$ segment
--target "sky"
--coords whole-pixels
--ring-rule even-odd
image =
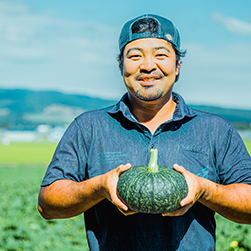
[[[45,0],[41,1],[27,0],[0,0],[0,89],[12,89],[51,90],[74,94],[80,94],[107,99],[119,100],[126,90],[117,63],[119,33],[124,23],[133,18],[143,14],[150,13],[163,16],[171,20],[179,30],[181,37],[181,48],[187,50],[187,56],[183,58],[179,81],[175,83],[174,90],[182,95],[188,104],[209,105],[232,108],[251,109],[251,0],[222,0],[218,1],[184,0],[175,1],[163,0],[128,0],[124,1],[112,0],[94,0],[90,1],[80,0]]]

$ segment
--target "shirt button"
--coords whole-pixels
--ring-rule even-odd
[[[148,130],[146,128],[142,126],[141,129],[143,133],[144,131],[144,133]]]

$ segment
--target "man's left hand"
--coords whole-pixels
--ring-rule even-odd
[[[179,216],[184,214],[193,206],[196,201],[198,201],[203,194],[204,193],[203,182],[204,179],[199,177],[188,171],[183,167],[176,164],[174,164],[173,168],[182,174],[186,180],[188,187],[188,193],[186,197],[180,202],[181,208],[178,209],[172,212],[164,213],[163,212],[162,216]]]

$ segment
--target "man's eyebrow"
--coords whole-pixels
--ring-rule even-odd
[[[172,52],[168,49],[168,48],[164,46],[159,46],[161,47],[156,47],[152,50],[156,50],[155,51],[163,49],[170,53]]]
[[[128,54],[132,51],[136,50],[142,52],[143,52],[143,49],[138,47],[134,47],[127,50],[129,51],[126,52],[126,56],[128,56]]]

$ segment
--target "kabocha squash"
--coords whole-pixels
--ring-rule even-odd
[[[171,168],[157,165],[157,149],[152,149],[149,165],[135,166],[122,173],[118,181],[117,188],[117,192],[118,196],[131,210],[143,213],[159,214],[160,213],[170,212],[180,208],[180,201],[185,198],[188,192],[188,189],[186,181],[183,175]]]

